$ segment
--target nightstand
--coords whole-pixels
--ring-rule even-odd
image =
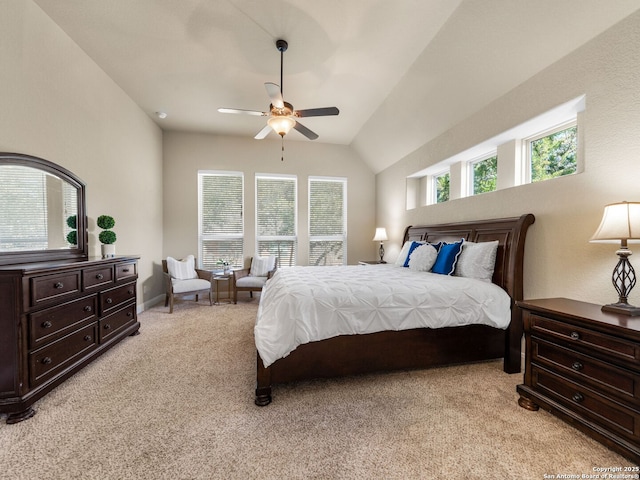
[[[386,263],[387,262],[382,263],[378,260],[374,261],[358,261],[359,265],[385,265]]]
[[[520,407],[535,411],[540,407],[549,411],[613,450],[636,462],[640,462],[640,318],[601,311],[601,306],[562,298],[519,301],[516,305],[523,310],[526,349],[524,383],[517,386]]]

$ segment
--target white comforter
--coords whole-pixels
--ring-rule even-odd
[[[504,290],[494,284],[473,279],[427,273],[390,265],[372,266],[292,267],[279,269],[267,283],[262,293],[254,331],[256,346],[265,367],[286,356],[302,344],[345,334],[362,334],[388,330],[401,330],[422,327],[436,328],[480,323],[504,329],[510,323],[510,298]]]

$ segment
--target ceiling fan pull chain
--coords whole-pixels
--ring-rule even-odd
[[[281,161],[285,160],[284,159],[284,136],[282,136],[281,139],[282,144],[281,151],[282,151],[281,156]]]

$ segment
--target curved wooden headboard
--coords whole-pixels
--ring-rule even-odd
[[[405,231],[404,240],[425,241],[431,243],[436,243],[442,241],[450,242],[457,241],[463,238],[467,241],[478,242],[485,242],[498,240],[499,244],[493,278],[493,282],[503,288],[511,296],[514,301],[522,300],[523,292],[523,266],[525,239],[528,227],[535,222],[534,214],[525,214],[518,217],[422,226],[408,226]]]

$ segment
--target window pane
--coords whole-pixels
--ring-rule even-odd
[[[309,264],[313,266],[336,265],[344,265],[344,252],[345,244],[344,240],[334,241],[314,241],[310,241]]]
[[[342,265],[347,263],[345,254],[346,248],[346,181],[342,179],[319,179],[309,178],[309,229],[310,233],[309,254],[309,265]]]
[[[496,190],[497,172],[497,156],[494,156],[473,164],[473,195],[488,192]]]
[[[277,255],[281,267],[295,265],[297,241],[296,216],[297,200],[296,195],[297,183],[295,178],[289,177],[278,177],[256,176],[257,246],[257,254],[261,256],[272,255]]]
[[[296,263],[296,240],[289,240],[284,239],[280,240],[258,240],[258,255],[261,256],[276,255],[278,259],[278,266],[281,267],[294,266]]]
[[[436,203],[441,203],[449,200],[450,178],[450,173],[446,173],[435,177]]]
[[[242,267],[244,263],[243,250],[243,177],[241,173],[226,172],[214,173],[202,173],[198,174],[199,184],[199,264],[206,269],[217,269],[220,265],[220,261],[225,261],[234,267]]]
[[[530,142],[531,176],[531,181],[534,182],[544,180],[575,173],[577,169],[576,161],[577,141],[577,126],[563,130]]]

